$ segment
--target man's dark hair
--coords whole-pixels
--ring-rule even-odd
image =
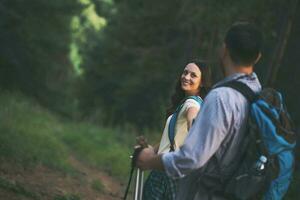
[[[263,37],[261,32],[257,27],[250,23],[246,22],[238,22],[233,24],[227,32],[225,39],[225,43],[227,48],[229,51],[230,56],[233,62],[238,65],[244,65],[246,66],[255,64],[255,62],[262,49]]]

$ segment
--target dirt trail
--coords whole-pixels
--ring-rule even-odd
[[[104,172],[100,171],[100,170],[86,165],[73,157],[70,157],[69,162],[75,168],[77,172],[75,175],[70,175],[42,166],[38,166],[33,169],[25,169],[21,167],[17,167],[10,163],[0,163],[0,176],[1,180],[0,185],[0,199],[15,200],[21,199],[28,200],[36,199],[47,200],[64,199],[61,197],[69,197],[68,199],[73,196],[74,199],[87,200],[116,200],[121,198],[124,188],[120,183]]]
[[[104,193],[106,194],[106,198],[113,199],[121,199],[122,193],[123,195],[124,190],[121,184],[106,173],[97,169],[84,165],[84,164],[73,157],[70,157],[70,163],[85,176],[86,176],[86,180],[89,185],[90,185],[96,180],[100,180],[102,184],[103,182],[104,188]]]

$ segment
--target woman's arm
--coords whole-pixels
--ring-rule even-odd
[[[188,108],[188,109],[186,113],[186,117],[187,119],[188,131],[191,127],[194,119],[194,117],[195,119],[199,111],[199,108],[195,107],[192,107]]]

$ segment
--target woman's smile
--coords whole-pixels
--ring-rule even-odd
[[[193,63],[189,63],[185,68],[181,76],[181,86],[182,90],[187,94],[185,95],[195,95],[199,94],[199,91],[201,79],[201,72],[199,68]]]

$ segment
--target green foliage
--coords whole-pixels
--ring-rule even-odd
[[[0,97],[0,102],[2,106],[0,110],[0,128],[1,132],[0,137],[0,159],[11,161],[17,165],[32,167],[38,164],[43,164],[67,172],[75,172],[69,162],[69,157],[74,156],[90,165],[104,169],[112,175],[121,179],[126,180],[130,165],[130,161],[129,156],[131,152],[130,146],[133,146],[134,140],[131,144],[129,139],[124,136],[134,138],[133,134],[124,134],[122,130],[117,130],[100,128],[92,124],[81,122],[82,123],[69,122],[53,114],[39,106],[35,100],[25,98],[22,94],[11,94],[3,91]]]
[[[197,58],[208,60],[213,70],[214,82],[220,78],[217,53],[227,29],[232,22],[242,19],[252,20],[258,24],[265,33],[265,45],[262,61],[255,67],[262,83],[265,83],[267,68],[273,55],[282,28],[293,0],[282,1],[278,0],[239,0],[218,1],[214,0],[164,0],[125,1],[115,0],[53,0],[49,1],[27,0],[1,0],[0,5],[0,27],[2,31],[0,37],[0,88],[11,90],[20,90],[34,99],[28,100],[21,95],[1,94],[0,99],[1,106],[0,111],[1,120],[0,125],[0,156],[24,164],[33,164],[41,163],[54,167],[69,170],[67,159],[70,152],[74,152],[78,158],[96,166],[104,167],[114,175],[121,177],[127,176],[129,164],[128,157],[135,133],[141,130],[162,130],[165,110],[170,102],[170,96],[173,92],[175,81],[185,65],[190,59]],[[294,24],[275,87],[281,90],[298,129],[300,120],[298,87],[299,83],[298,75],[299,23]],[[136,127],[129,131],[123,128],[105,129],[86,123],[75,123],[60,119],[37,104],[45,105],[50,110],[78,120],[84,119],[94,123],[122,127]],[[295,196],[297,181],[292,187],[290,194]],[[148,134],[156,140],[156,135]],[[297,155],[299,159],[299,149]]]
[[[86,123],[85,125],[84,123],[76,124],[72,123],[72,124],[67,125],[62,135],[58,135],[61,139],[72,152],[74,152],[78,159],[87,162],[91,165],[100,167],[115,176],[121,178],[127,176],[130,161],[129,156],[131,152],[128,143],[126,144],[122,138],[123,137],[130,137],[129,134],[126,135],[111,129],[103,129],[99,130],[99,128]],[[122,135],[121,137],[118,135]]]
[[[0,112],[1,119],[0,124],[0,128],[1,132],[0,137],[1,144],[0,149],[0,156],[13,161],[19,164],[24,165],[33,165],[41,163],[52,167],[64,169],[69,168],[66,162],[67,156],[66,148],[51,134],[57,130],[53,130],[53,126],[59,129],[57,119],[56,119],[44,109],[37,105],[35,101],[28,101],[21,95],[11,95],[7,93],[1,94],[0,101],[1,105],[6,105],[1,107]]]
[[[0,41],[1,45],[0,50],[0,87],[4,88],[19,89],[36,98],[45,105],[64,114],[68,114],[74,110],[73,105],[73,93],[72,86],[76,80],[74,80],[74,72],[71,67],[71,63],[68,58],[71,35],[70,22],[73,16],[81,11],[82,7],[76,0],[67,0],[63,1],[57,0],[47,1],[31,0],[27,1],[19,0],[13,1],[5,0],[0,2],[0,19],[0,29],[5,31],[1,34]]]
[[[78,200],[82,199],[78,196],[73,194],[68,194],[61,196],[61,195],[54,197],[54,200]]]
[[[284,1],[277,0],[253,1],[242,0],[238,1],[194,0],[139,1],[86,0],[46,1],[30,0],[26,2],[19,0],[13,1],[5,0],[0,3],[0,28],[5,30],[0,38],[1,45],[0,50],[0,88],[20,89],[24,92],[33,96],[49,108],[73,118],[88,117],[98,122],[109,124],[120,124],[131,123],[140,128],[145,127],[161,130],[163,124],[165,111],[170,102],[170,96],[173,91],[174,83],[185,64],[193,57],[209,60],[214,73],[213,79],[219,78],[217,49],[221,44],[225,31],[231,23],[240,19],[249,19],[256,22],[265,33],[266,45],[263,60],[257,67],[257,71],[264,83],[267,66],[276,46],[281,28],[292,0]],[[290,67],[279,72],[285,76],[279,76],[278,85],[286,91],[289,97],[294,94],[293,89],[284,83],[292,70]],[[294,111],[298,101],[288,97],[293,116],[300,117]],[[294,61],[288,59],[284,65],[291,66]],[[296,50],[291,50],[288,55],[295,55]],[[295,33],[294,41],[297,41],[297,33]]]
[[[84,83],[81,87],[81,94],[80,103],[83,113],[93,114],[96,107],[102,114],[101,121],[123,123],[131,123],[141,128],[147,127],[161,129],[163,124],[165,110],[170,102],[170,96],[174,89],[174,83],[184,66],[191,58],[198,58],[209,60],[214,72],[213,76],[214,80],[220,77],[217,51],[222,42],[226,30],[235,21],[245,19],[256,22],[264,32],[266,40],[266,45],[263,59],[257,68],[258,75],[264,80],[267,67],[278,37],[278,21],[285,13],[281,8],[288,8],[288,4],[278,0],[256,1],[216,1],[197,0],[179,1],[175,0],[159,1],[115,1],[114,7],[116,11],[107,16],[107,24],[99,35],[89,35],[86,40],[95,45],[83,49],[82,68],[86,71],[83,75]]]
[[[105,187],[101,181],[99,180],[93,180],[91,184],[92,189],[93,189],[99,192],[103,192],[105,188]]]
[[[5,179],[0,177],[0,188],[11,191],[15,193],[23,196],[28,197],[31,199],[37,200],[38,199],[37,195],[26,189],[20,184],[16,182],[11,182]]]
[[[95,3],[94,3],[89,0],[82,0],[80,1],[84,8],[80,14],[73,17],[70,24],[72,32],[71,37],[72,35],[72,40],[70,46],[70,59],[72,63],[76,73],[79,75],[83,75],[83,70],[81,66],[82,62],[82,54],[79,49],[80,48],[88,48],[90,45],[87,40],[87,36],[90,34],[98,34],[101,29],[106,25],[106,19],[103,17],[99,16],[95,9]]]

